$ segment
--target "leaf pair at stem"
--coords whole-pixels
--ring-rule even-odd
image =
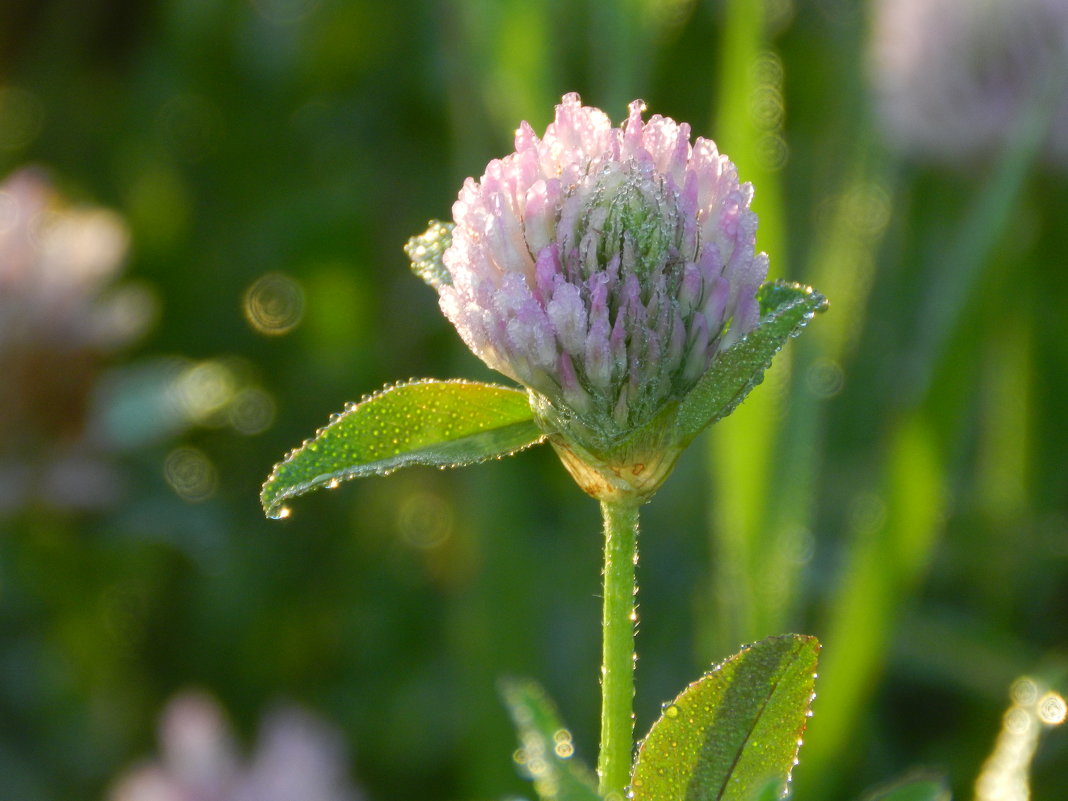
[[[535,416],[536,398],[522,390],[478,382],[426,380],[396,384],[349,406],[275,467],[261,490],[261,502],[268,517],[286,516],[285,502],[291,498],[356,477],[386,474],[406,465],[455,467],[507,456],[550,438],[560,453],[569,448],[591,462],[599,462],[603,454],[588,454],[579,444],[568,445],[566,433],[540,428]],[[761,380],[772,359],[790,337],[798,334],[816,312],[826,308],[825,298],[807,286],[779,282],[766,284],[760,289],[761,321],[753,331],[722,353],[698,383],[653,422],[657,430],[637,431],[611,450],[625,453],[654,440],[667,450],[668,472],[676,455],[702,430],[734,409]],[[666,476],[665,471],[652,486],[639,488],[638,495],[645,500]],[[595,464],[592,469],[604,472],[605,465]]]

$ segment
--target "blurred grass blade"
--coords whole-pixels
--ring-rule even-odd
[[[709,370],[681,402],[678,418],[679,435],[685,441],[697,435],[706,427],[729,414],[761,381],[772,360],[790,337],[798,334],[816,312],[824,310],[828,304],[825,298],[810,287],[780,281],[765,283],[758,292],[761,310],[761,319],[756,328],[741,340],[719,355]]]
[[[516,727],[521,747],[516,753],[516,762],[527,777],[533,781],[536,792],[543,801],[600,801],[593,773],[580,761],[574,758],[574,748],[570,731],[563,726],[551,702],[534,682],[513,679],[501,681],[501,693]]]
[[[813,695],[819,644],[813,636],[789,635],[763,640],[735,654],[683,691],[664,711],[640,747],[632,779],[633,801],[748,801],[766,795],[768,782],[777,781],[780,798],[789,781],[807,721]]]
[[[1068,706],[1063,696],[1048,687],[1042,679],[1024,676],[1014,682],[1010,694],[1012,702],[1002,719],[1002,726],[992,751],[984,763],[975,783],[975,801],[1000,801],[1031,798],[1030,771],[1042,735],[1045,729],[1063,724],[1068,714]]]
[[[724,26],[720,46],[719,82],[716,88],[716,109],[711,129],[722,153],[729,153],[741,177],[758,188],[751,205],[761,221],[757,234],[757,250],[768,252],[772,271],[785,272],[787,260],[782,191],[781,170],[786,160],[787,150],[783,127],[786,112],[783,87],[785,74],[784,64],[771,45],[769,28],[775,21],[769,4],[750,0],[723,0]]]
[[[882,475],[876,478],[875,486],[855,499],[851,513],[851,546],[823,628],[827,654],[822,662],[820,695],[815,707],[821,722],[813,731],[806,748],[806,768],[802,789],[804,795],[819,798],[835,795],[834,786],[857,754],[857,733],[884,667],[898,627],[903,598],[909,598],[925,572],[943,525],[947,499],[946,479],[935,436],[917,413],[902,421],[895,432]]]
[[[321,487],[334,487],[343,480],[372,475],[383,475],[407,465],[461,466],[511,454],[542,441],[543,435],[533,422],[525,391],[476,382],[423,380],[389,387],[359,403],[353,404],[275,466],[261,490],[261,503],[268,517],[284,517],[287,513],[282,506],[285,501]]]
[[[762,561],[775,546],[775,533],[765,524],[769,507],[776,505],[768,491],[779,460],[779,437],[787,383],[794,353],[781,354],[762,377],[766,387],[715,427],[708,438],[708,467],[716,500],[709,511],[715,559],[709,597],[710,613],[702,615],[701,650],[713,660],[731,653],[739,642],[751,642],[790,628],[767,620],[763,610],[767,587],[783,588],[776,577],[768,581]],[[787,113],[785,78],[790,67],[776,51],[773,40],[784,21],[781,6],[748,0],[721,0],[717,9],[722,22],[716,79],[712,88],[713,118],[709,129],[722,152],[729,154],[741,178],[756,187],[751,206],[759,218],[755,247],[769,255],[769,278],[793,274],[785,226],[783,171],[789,152],[784,126]]]

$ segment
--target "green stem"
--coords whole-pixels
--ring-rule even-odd
[[[638,500],[601,501],[605,532],[603,616],[602,710],[600,751],[598,760],[599,790],[602,797],[617,794],[620,800],[630,779],[633,742],[634,654],[634,635],[637,617],[635,607],[635,567],[637,559]]]

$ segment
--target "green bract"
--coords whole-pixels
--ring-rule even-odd
[[[751,333],[720,354],[694,387],[679,398],[670,398],[647,423],[612,441],[586,425],[567,408],[559,408],[538,393],[530,391],[534,417],[579,485],[588,493],[601,499],[632,495],[647,499],[669,474],[681,452],[705,428],[730,413],[762,379],[773,358],[791,336],[797,336],[815,313],[828,307],[825,298],[810,287],[784,282],[767,282],[757,293],[762,316]]]

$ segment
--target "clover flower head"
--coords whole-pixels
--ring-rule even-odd
[[[764,282],[769,260],[754,250],[757,218],[750,208],[753,189],[709,139],[691,140],[689,126],[658,115],[644,121],[642,101],[631,102],[627,119],[616,129],[600,109],[583,106],[577,94],[567,94],[540,139],[526,122],[516,131],[516,152],[490,162],[480,180],[467,179],[453,208],[453,223],[432,221],[426,233],[411,238],[405,247],[414,272],[438,292],[441,308],[469,347],[488,365],[524,385],[526,391],[482,382],[422,380],[393,385],[348,407],[274,467],[259,496],[268,517],[287,517],[286,499],[361,476],[383,475],[410,464],[454,467],[504,457],[547,440],[583,491],[603,502],[631,504],[647,501],[670,473],[681,452],[703,430],[732,412],[761,381],[777,352],[829,304],[813,287],[782,281]]]
[[[752,185],[739,182],[735,166],[707,138],[690,139],[690,126],[656,115],[643,122],[644,103],[632,101],[626,121],[618,129],[601,110],[583,105],[577,94],[567,94],[541,139],[525,122],[516,132],[514,153],[490,162],[480,180],[467,179],[453,208],[451,243],[436,260],[447,227],[440,224],[408,244],[416,270],[438,290],[441,308],[471,350],[489,366],[527,386],[552,426],[565,429],[590,451],[603,453],[691,389],[720,352],[755,327],[760,314],[755,294],[767,273],[767,257],[754,251],[757,216],[751,211]]]
[[[1048,81],[1063,73],[1068,63],[1068,4],[1057,0],[875,0],[868,63],[877,109],[891,146],[916,158],[964,167],[994,156],[1007,143],[1029,106],[1035,104]],[[1048,161],[1063,168],[1068,165],[1068,95],[1061,84],[1060,94],[1051,100],[1053,106],[1045,152]]]

